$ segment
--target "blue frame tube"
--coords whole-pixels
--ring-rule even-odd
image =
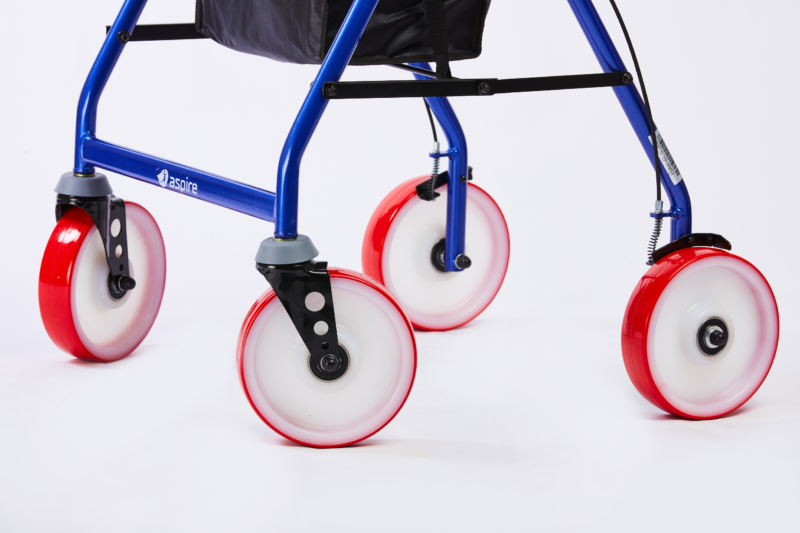
[[[85,163],[115,172],[198,199],[270,222],[274,221],[275,194],[258,188],[176,163],[151,156],[93,138],[86,138],[83,143],[83,156]]]
[[[604,72],[623,72],[627,71],[621,58],[596,9],[591,0],[568,0]],[[613,88],[615,93],[651,163],[655,164],[650,136],[648,115],[643,101],[634,83],[626,86]],[[671,221],[671,240],[675,240],[692,232],[692,220],[691,201],[684,181],[674,184],[663,164],[659,161],[661,168],[662,183],[669,199],[671,208],[676,214]]]
[[[176,183],[179,191],[197,198],[268,221],[274,221],[276,238],[293,238],[297,236],[299,169],[302,157],[328,103],[322,94],[324,82],[340,80],[379,0],[355,0],[324,61],[285,143],[279,166],[277,194],[195,169],[95,139],[98,102],[125,45],[116,38],[120,31],[132,32],[148,0],[125,0],[117,18],[112,26],[84,85],[79,102],[77,116],[74,173],[93,174],[96,165],[149,183],[161,185],[160,174],[165,171],[169,177],[165,187],[176,189],[170,184]],[[446,268],[456,272],[455,258],[464,253],[467,186],[460,178],[469,174],[466,137],[447,98],[429,98],[428,102],[445,132],[450,150],[448,194]],[[627,71],[591,0],[568,0],[605,73]],[[653,164],[647,114],[642,100],[634,84],[613,88],[646,153]],[[674,185],[662,164],[663,183],[672,207],[672,241],[691,232],[691,203],[684,181]],[[430,68],[426,63],[417,63],[422,68]]]
[[[328,103],[323,94],[324,83],[328,82],[339,81],[354,52],[379,0],[355,0],[350,9],[325,58],[286,140],[280,159],[277,182],[277,199],[275,207],[275,239],[293,239],[297,237],[299,190],[299,174],[300,164],[304,153]]]
[[[100,97],[121,54],[125,45],[118,40],[117,35],[124,30],[131,34],[148,0],[125,0],[121,9],[111,28],[86,80],[80,98],[77,112],[76,141],[74,172],[78,174],[93,174],[95,170],[83,157],[83,143],[85,139],[93,137],[96,132],[97,110]]]
[[[443,130],[447,139],[449,152],[447,223],[446,232],[445,269],[450,272],[456,272],[461,270],[456,266],[455,261],[458,256],[465,253],[466,215],[468,182],[461,182],[461,176],[468,176],[468,150],[465,134],[448,98],[426,98],[426,99]],[[413,66],[431,70],[429,63],[412,63]],[[415,73],[416,80],[429,80],[429,78]]]

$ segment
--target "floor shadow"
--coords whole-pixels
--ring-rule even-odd
[[[66,361],[66,364],[98,368],[102,368],[106,365],[124,360],[130,360],[152,351],[152,346],[140,346],[130,354],[119,360],[107,362],[102,362],[90,361],[74,357]]]
[[[379,446],[384,443],[381,441],[373,441],[369,440],[363,441],[343,447],[333,448],[315,448],[294,442],[284,438],[282,438],[277,443],[278,446],[293,448],[327,450],[342,450],[364,448]]]
[[[744,414],[751,410],[752,406],[746,405],[734,411],[723,416],[712,419],[699,420],[682,417],[667,413],[654,414],[647,417],[649,420],[666,421],[700,422],[714,420],[734,418]]]

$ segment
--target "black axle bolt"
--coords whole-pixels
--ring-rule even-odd
[[[339,357],[332,354],[327,354],[320,359],[318,366],[319,370],[323,373],[329,375],[335,374],[341,367],[342,363]]]
[[[337,90],[335,86],[327,86],[325,90],[326,95],[331,98],[336,96],[337,92]]]
[[[622,80],[625,85],[628,85],[633,82],[633,76],[629,73],[625,73],[623,76]]]
[[[725,344],[727,340],[727,336],[723,331],[719,330],[709,332],[708,339],[711,342],[707,343],[716,347],[721,346]]]
[[[462,254],[457,257],[455,261],[456,266],[460,269],[463,270],[470,268],[472,265],[471,259],[467,256]]]
[[[131,37],[130,33],[125,30],[123,30],[118,33],[117,37],[119,42],[123,44],[125,44],[129,42]]]
[[[705,356],[712,357],[717,355],[725,349],[730,339],[730,337],[727,325],[724,321],[718,318],[712,318],[705,321],[698,330],[697,335],[697,344],[699,349]]]
[[[121,290],[126,291],[134,289],[136,287],[136,283],[134,279],[128,276],[118,276],[117,285]]]

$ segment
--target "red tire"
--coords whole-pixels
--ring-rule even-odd
[[[647,400],[668,413],[691,419],[711,419],[723,416],[739,408],[753,396],[768,375],[776,353],[779,335],[779,315],[774,295],[764,276],[750,263],[734,255],[716,249],[692,248],[671,254],[649,269],[632,294],[623,320],[622,349],[626,370],[635,387]]]
[[[488,307],[502,286],[509,262],[510,243],[506,221],[496,202],[480,188],[470,183],[468,191],[466,254],[473,260],[469,269],[456,273],[444,273],[437,270],[432,263],[432,250],[445,237],[447,194],[447,186],[436,189],[442,196],[433,202],[422,201],[416,194],[416,186],[429,177],[420,177],[407,181],[392,191],[378,206],[371,219],[365,234],[362,249],[362,266],[365,273],[385,286],[397,297],[415,327],[422,330],[443,331],[461,327],[477,317]]]
[[[138,347],[150,330],[157,316],[163,295],[166,275],[166,258],[162,236],[153,217],[138,204],[125,202],[130,272],[138,284],[119,301],[109,297],[107,285],[108,268],[101,238],[90,216],[80,208],[72,208],[60,219],[53,232],[44,253],[39,276],[39,308],[45,328],[52,341],[62,350],[78,358],[99,362],[116,361],[128,355]]]
[[[336,381],[321,381],[311,372],[309,353],[284,308],[272,289],[265,292],[250,309],[241,329],[237,349],[237,356],[240,379],[249,402],[260,418],[277,433],[290,440],[306,446],[325,448],[348,446],[372,436],[388,424],[402,408],[413,385],[416,369],[416,347],[412,326],[399,304],[386,289],[360,273],[342,269],[329,268],[339,340],[349,358],[348,371]]]

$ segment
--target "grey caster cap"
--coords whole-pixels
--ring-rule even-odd
[[[265,265],[286,265],[302,263],[312,260],[320,254],[309,237],[304,235],[298,235],[296,239],[292,240],[277,240],[271,237],[262,241],[256,256],[256,262]]]
[[[62,175],[55,189],[56,193],[64,195],[82,197],[101,197],[110,195],[113,191],[105,175],[97,173],[93,176],[75,176],[71,171]]]

